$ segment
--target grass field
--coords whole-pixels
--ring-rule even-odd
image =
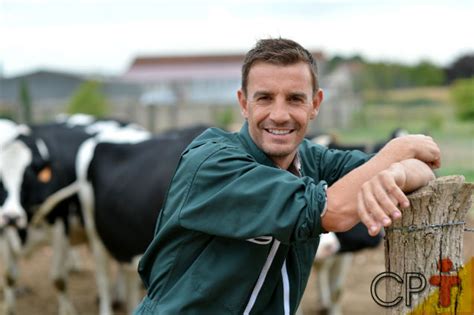
[[[353,126],[346,130],[331,130],[337,134],[341,142],[353,143],[360,142],[374,142],[386,139],[392,130],[398,127],[406,128],[410,133],[419,133],[430,134],[440,146],[442,151],[442,167],[436,173],[441,176],[459,174],[465,176],[467,181],[474,182],[474,121],[461,122],[456,119],[453,107],[450,101],[448,88],[416,88],[390,91],[383,93],[366,93],[363,109],[354,118]]]

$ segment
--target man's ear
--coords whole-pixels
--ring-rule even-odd
[[[246,96],[242,89],[239,89],[237,93],[239,103],[242,115],[246,120],[248,117],[248,105]]]
[[[318,89],[318,90],[313,97],[312,104],[312,111],[310,117],[310,119],[312,119],[316,118],[319,112],[320,107],[324,97],[323,94],[324,94],[322,89]]]

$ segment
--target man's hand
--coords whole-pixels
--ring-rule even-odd
[[[409,192],[424,185],[434,177],[432,170],[440,167],[440,149],[431,137],[422,135],[410,135],[391,140],[388,144],[366,163],[353,170],[337,181],[327,191],[327,210],[322,219],[322,227],[328,231],[345,231],[352,227],[360,220],[367,226],[371,235],[376,235],[383,226],[391,225],[391,219],[399,218],[401,214],[396,206],[404,207],[408,206],[408,200],[403,192]]]
[[[392,219],[398,219],[402,216],[398,206],[405,208],[409,206],[409,201],[405,194],[425,185],[431,180],[434,179],[434,175],[430,168],[427,164],[416,159],[410,159],[393,164],[387,169],[380,172],[362,185],[361,189],[358,194],[358,214],[361,221],[367,226],[370,235],[374,236],[378,234],[382,226],[388,226],[392,223]]]
[[[380,152],[382,154],[394,154],[400,158],[400,161],[414,158],[424,162],[433,169],[439,168],[441,164],[440,155],[441,157],[440,150],[438,146],[431,137],[423,135],[409,135],[397,138],[396,138],[387,143]]]

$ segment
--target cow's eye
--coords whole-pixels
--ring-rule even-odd
[[[49,166],[45,166],[38,172],[37,177],[39,181],[43,183],[47,183],[50,182],[52,175],[52,171],[50,167]]]

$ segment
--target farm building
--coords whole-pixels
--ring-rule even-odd
[[[54,115],[65,110],[67,104],[75,90],[85,81],[93,79],[101,82],[103,92],[111,105],[114,117],[131,120],[146,126],[155,131],[177,126],[184,126],[199,123],[226,125],[232,122],[239,123],[241,118],[236,99],[236,91],[240,88],[241,66],[244,58],[244,54],[230,54],[226,55],[186,55],[137,57],[123,75],[112,77],[101,77],[66,73],[55,71],[38,71],[8,78],[0,78],[0,114],[8,113],[18,120],[22,120],[19,95],[21,86],[25,82],[32,100],[33,114],[37,122],[51,119]],[[330,73],[325,73],[325,56],[320,52],[314,52],[320,71],[321,85],[325,92],[325,99],[318,118],[311,128],[348,127],[353,115],[360,107],[360,100],[353,91],[353,82],[350,67],[342,65]]]

